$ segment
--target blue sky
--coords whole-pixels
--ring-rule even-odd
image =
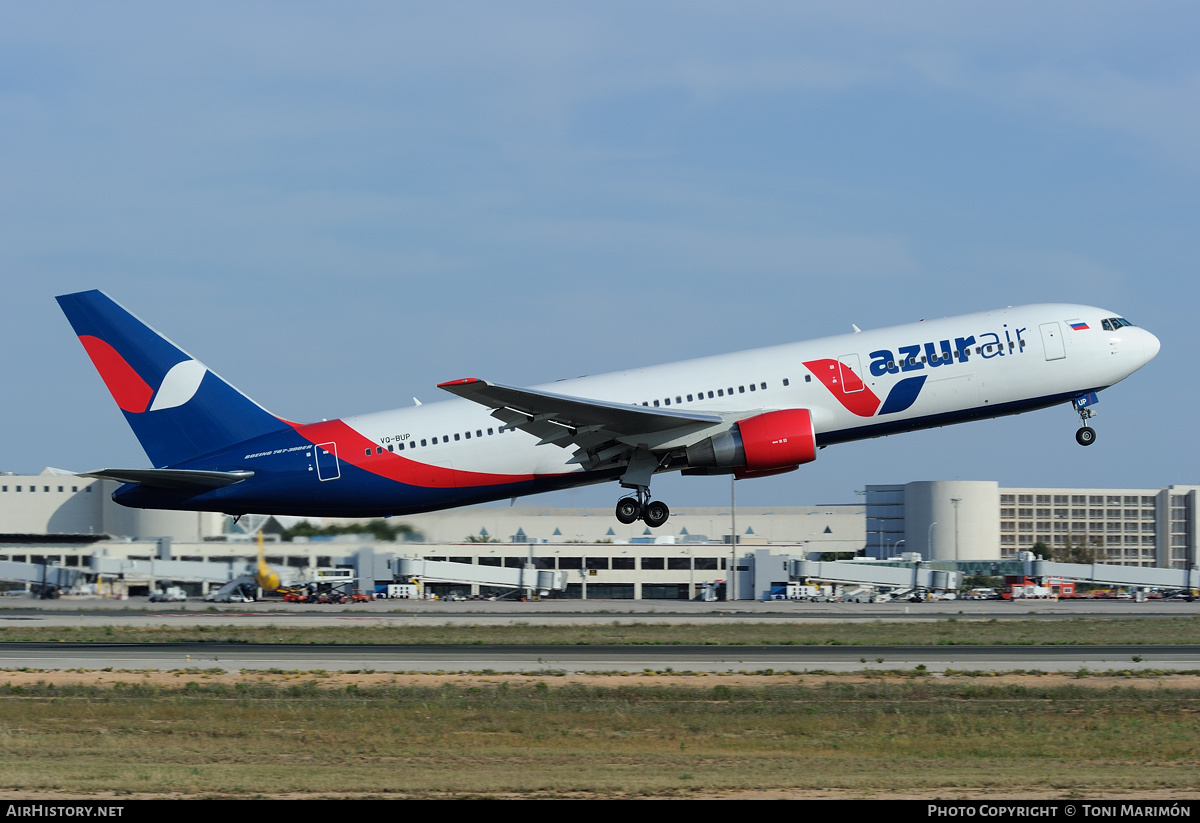
[[[1108,307],[1159,335],[1164,349],[1150,366],[1102,396],[1096,446],[1077,447],[1069,408],[831,448],[797,473],[739,484],[739,502],[754,506],[852,501],[865,484],[928,479],[995,479],[1006,485],[1149,487],[1198,482],[1195,362],[1200,237],[1200,12],[1190,3],[381,3],[1,4],[0,9],[0,289],[2,469],[23,472],[148,464],[52,299],[59,293],[101,287],[272,411],[306,421],[439,400],[436,382],[471,375],[520,385],[887,325],[1027,302],[1077,301]],[[728,498],[727,480],[660,477],[654,491],[673,506],[719,504]],[[618,490],[612,485],[543,498],[546,503],[610,505]]]

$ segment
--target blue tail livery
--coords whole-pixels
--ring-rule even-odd
[[[275,417],[102,292],[95,290],[57,297],[58,302],[110,392],[154,466],[164,467],[190,460],[264,434],[289,428],[288,423]]]

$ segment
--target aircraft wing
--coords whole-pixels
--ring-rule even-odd
[[[541,445],[551,443],[563,447],[577,447],[574,461],[592,468],[627,452],[644,439],[657,442],[670,440],[673,434],[701,431],[724,423],[725,419],[721,414],[645,407],[500,385],[474,378],[468,378],[439,384],[439,388],[492,409],[492,415],[507,425],[539,436]]]
[[[688,412],[659,408],[652,408],[504,386],[473,378],[467,378],[439,384],[439,388],[496,410],[506,409],[517,412],[523,417],[549,420],[563,426],[580,427],[599,425],[626,434],[657,432],[676,428],[691,423],[711,425],[724,421],[721,415],[702,412]]]

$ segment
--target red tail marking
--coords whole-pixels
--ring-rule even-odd
[[[94,365],[117,404],[124,411],[134,413],[145,412],[152,398],[154,391],[111,345],[99,338],[82,334],[79,338]]]

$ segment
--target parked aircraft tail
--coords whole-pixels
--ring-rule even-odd
[[[245,440],[290,427],[287,422],[271,414],[98,289],[56,297],[92,361],[152,463],[158,468],[175,465]]]

